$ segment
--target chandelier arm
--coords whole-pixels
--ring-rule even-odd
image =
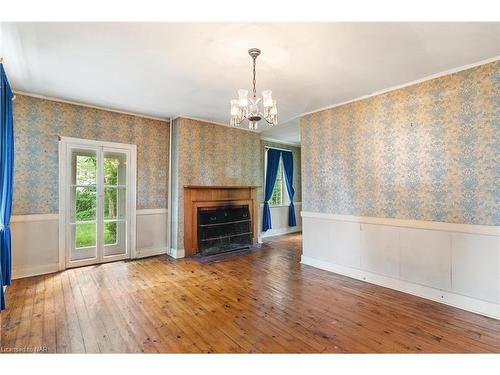
[[[270,121],[265,117],[267,116],[265,116],[261,113],[258,114],[261,115],[261,116],[268,124],[273,126],[274,125],[272,121]]]
[[[238,122],[237,123],[238,126],[242,124],[244,120],[248,119],[248,115],[244,115],[246,116],[241,117],[240,121]]]

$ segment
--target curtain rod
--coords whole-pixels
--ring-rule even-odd
[[[280,148],[269,146],[265,146],[266,149],[274,149],[282,151],[292,152],[292,153],[294,152],[290,149],[286,149]]]

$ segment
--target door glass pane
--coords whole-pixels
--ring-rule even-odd
[[[126,154],[115,152],[106,152],[104,156],[104,184],[113,186],[126,184]]]
[[[71,201],[69,206],[70,210],[69,225],[71,238],[70,257],[71,261],[94,259],[97,257],[97,192],[96,188],[97,178],[97,150],[75,148],[71,150],[70,197]]]
[[[96,223],[92,224],[76,224],[75,227],[76,228],[75,233],[75,245],[76,249],[86,247],[96,246]]]
[[[103,156],[103,173],[104,177],[103,202],[102,208],[103,212],[104,224],[102,230],[104,241],[103,257],[110,256],[121,255],[127,253],[126,218],[126,204],[127,192],[126,188],[127,178],[127,154],[119,151],[105,149]]]
[[[107,245],[113,245],[117,243],[117,222],[105,222],[104,225],[104,244]]]
[[[74,213],[75,214],[71,215],[74,222],[96,220],[96,202],[97,196],[95,187],[90,186],[88,187],[73,187],[74,201]]]
[[[126,189],[123,187],[105,187],[104,190],[104,220],[115,219],[125,219],[126,205]]]
[[[104,257],[109,256],[125,254],[127,252],[126,227],[126,221],[109,221],[104,223],[104,240],[105,244],[104,249]]]
[[[96,156],[95,151],[83,150],[73,150],[72,159],[72,184],[81,185],[96,185],[97,165],[97,160]]]

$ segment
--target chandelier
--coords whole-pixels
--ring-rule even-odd
[[[248,52],[253,61],[253,89],[252,96],[248,99],[248,90],[242,89],[238,90],[238,99],[234,99],[230,101],[231,107],[231,112],[230,125],[234,127],[240,126],[244,120],[248,120],[249,129],[254,130],[258,129],[258,123],[263,117],[268,124],[272,126],[277,125],[278,121],[277,114],[276,100],[273,100],[271,90],[266,90],[262,92],[262,105],[263,111],[260,110],[259,105],[261,101],[261,98],[256,96],[256,59],[262,52],[257,48],[251,48]]]

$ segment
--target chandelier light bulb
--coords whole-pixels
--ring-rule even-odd
[[[270,113],[272,115],[277,115],[278,113],[277,109],[276,100],[273,100],[272,103],[272,107]]]
[[[239,89],[241,90],[238,90],[238,97],[239,95],[238,103],[240,107],[247,107],[248,105],[248,90],[243,89]]]
[[[239,116],[240,110],[238,103],[239,103],[239,100],[235,99],[234,99],[230,101],[231,107],[231,116]]]
[[[262,91],[263,103],[264,108],[268,108],[273,106],[272,91],[270,90],[264,90],[266,91]]]

